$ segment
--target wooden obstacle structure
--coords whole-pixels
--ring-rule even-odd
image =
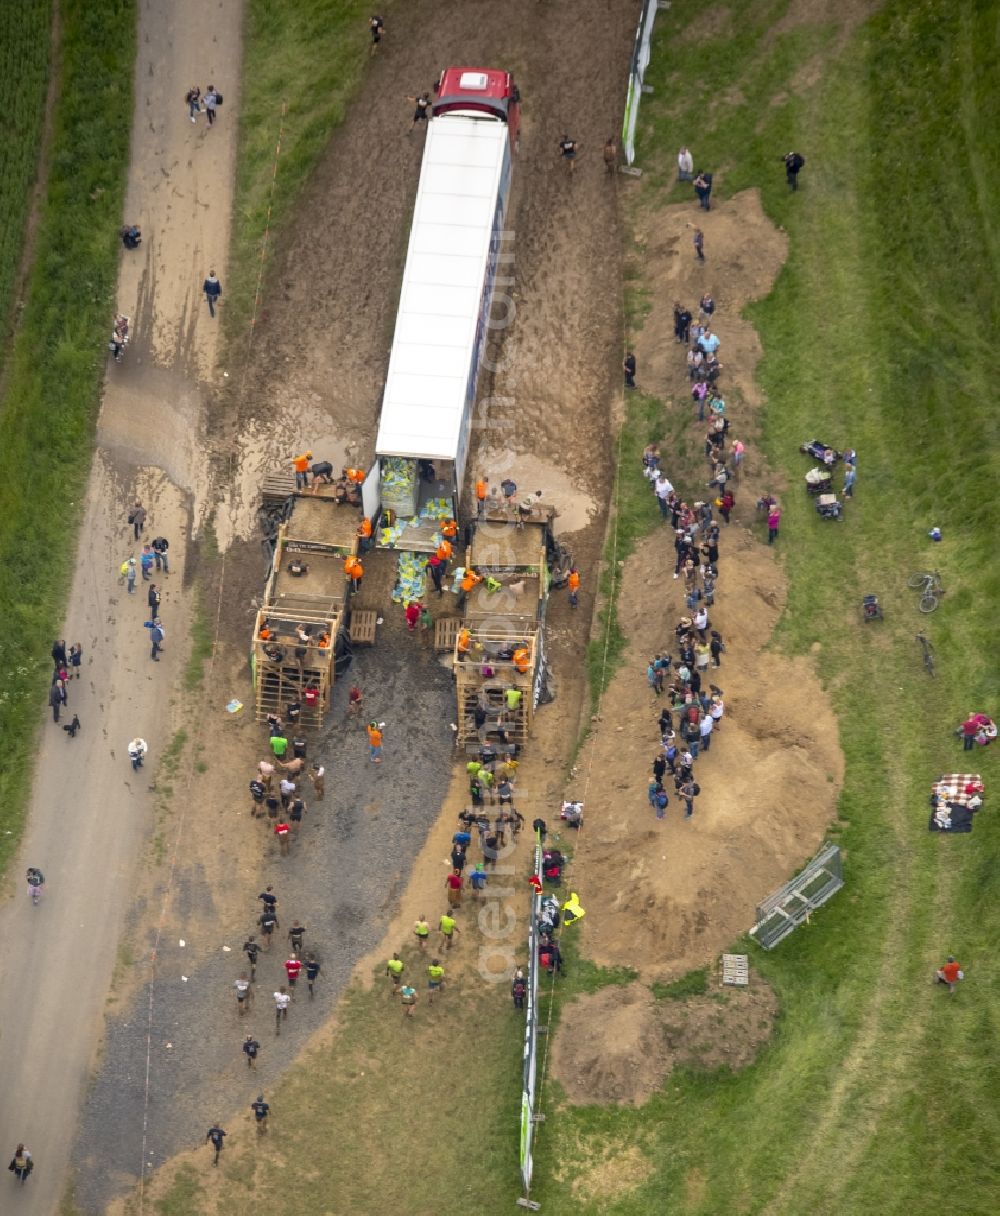
[[[456,685],[457,717],[457,745],[476,745],[480,740],[476,725],[476,708],[484,709],[488,717],[483,729],[486,738],[499,738],[502,732],[510,743],[523,748],[529,734],[533,716],[533,692],[540,638],[540,632],[516,633],[494,628],[477,629],[467,623],[464,627],[469,633],[469,650],[460,658],[458,632],[453,653],[453,666]],[[525,671],[519,670],[511,657],[514,651],[522,648],[529,652]],[[521,692],[519,705],[513,710],[507,707],[506,692],[511,687]]]
[[[258,721],[264,721],[269,713],[281,716],[288,702],[299,701],[302,726],[319,726],[330,702],[338,647],[342,647],[350,583],[344,571],[345,558],[357,551],[357,512],[323,500],[298,498],[291,518],[280,527],[261,608],[256,617],[251,658],[255,689],[255,713]],[[304,696],[307,687],[317,690],[316,704],[308,709]]]

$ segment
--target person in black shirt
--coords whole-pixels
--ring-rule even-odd
[[[254,1069],[256,1066],[256,1061],[260,1046],[259,1042],[252,1037],[249,1033],[242,1044],[242,1051],[246,1055],[248,1068]]]
[[[383,19],[380,16],[374,15],[369,19],[369,27],[371,39],[370,55],[375,54],[385,33],[385,27]]]
[[[409,135],[419,122],[426,122],[428,117],[427,112],[431,104],[429,96],[425,93],[421,93],[416,96],[408,96],[407,100],[414,102],[415,108],[411,125],[408,133]]]
[[[260,813],[260,809],[263,805],[266,792],[264,784],[258,780],[251,780],[249,784],[249,788],[252,798],[252,804],[251,813],[255,818]]]
[[[250,935],[244,944],[243,951],[248,957],[250,968],[250,976],[251,982],[255,981],[255,975],[260,946],[254,935]]]
[[[288,938],[290,942],[292,951],[297,954],[301,953],[304,934],[306,930],[296,918],[290,928],[288,934]]]
[[[783,157],[786,170],[786,178],[790,191],[797,191],[797,177],[800,170],[805,164],[805,159],[799,152],[790,152]]]
[[[265,911],[260,917],[258,921],[264,940],[264,949],[269,952],[271,944],[271,938],[274,930],[278,925],[277,918],[273,911]]]
[[[568,163],[571,173],[575,168],[575,161],[579,148],[578,142],[573,140],[567,135],[563,135],[559,142],[559,150],[561,157]]]
[[[275,912],[278,900],[277,896],[273,893],[273,885],[266,886],[266,890],[258,895],[258,899],[263,905],[265,911]]]
[[[296,700],[287,704],[285,708],[286,717],[290,726],[294,727],[299,721],[301,710],[300,702]]]
[[[687,345],[690,339],[690,327],[692,319],[692,314],[688,309],[679,303],[675,303],[673,312],[674,318],[674,331],[676,340]]]
[[[654,758],[652,769],[653,776],[656,781],[661,783],[667,767],[667,762],[664,754],[657,754]]]
[[[206,1140],[210,1140],[215,1150],[213,1165],[217,1166],[219,1162],[219,1157],[223,1147],[223,1141],[227,1134],[216,1121],[208,1131],[206,1135]]]
[[[635,389],[636,359],[632,351],[628,351],[623,362],[624,378],[624,387],[627,389]]]
[[[254,1112],[255,1116],[258,1134],[265,1134],[267,1131],[267,1127],[269,1112],[269,1104],[264,1101],[263,1095],[258,1095],[258,1099],[250,1104],[251,1108]]]
[[[308,991],[311,998],[314,996],[314,983],[321,969],[320,963],[316,961],[314,955],[310,953],[306,956],[305,967]]]

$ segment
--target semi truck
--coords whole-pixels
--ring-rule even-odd
[[[456,516],[468,456],[472,414],[488,332],[520,124],[520,97],[511,73],[491,68],[453,67],[441,72],[429,119],[375,448],[375,460],[362,489],[364,513],[377,522],[376,544],[417,553],[433,552],[440,520]]]

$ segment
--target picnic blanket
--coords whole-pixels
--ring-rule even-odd
[[[975,773],[966,773],[956,774],[943,774],[932,786],[932,792],[942,802],[954,802],[962,806],[968,806],[969,802],[977,792],[981,800],[984,790],[983,783],[980,775]],[[965,792],[969,786],[977,787],[973,791]]]
[[[974,811],[956,802],[946,802],[932,811],[928,826],[931,832],[969,833],[973,830],[974,820]]]

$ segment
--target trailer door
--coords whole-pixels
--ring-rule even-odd
[[[364,514],[373,521],[373,528],[378,526],[377,518],[380,504],[380,461],[376,459],[362,486],[362,502]]]

